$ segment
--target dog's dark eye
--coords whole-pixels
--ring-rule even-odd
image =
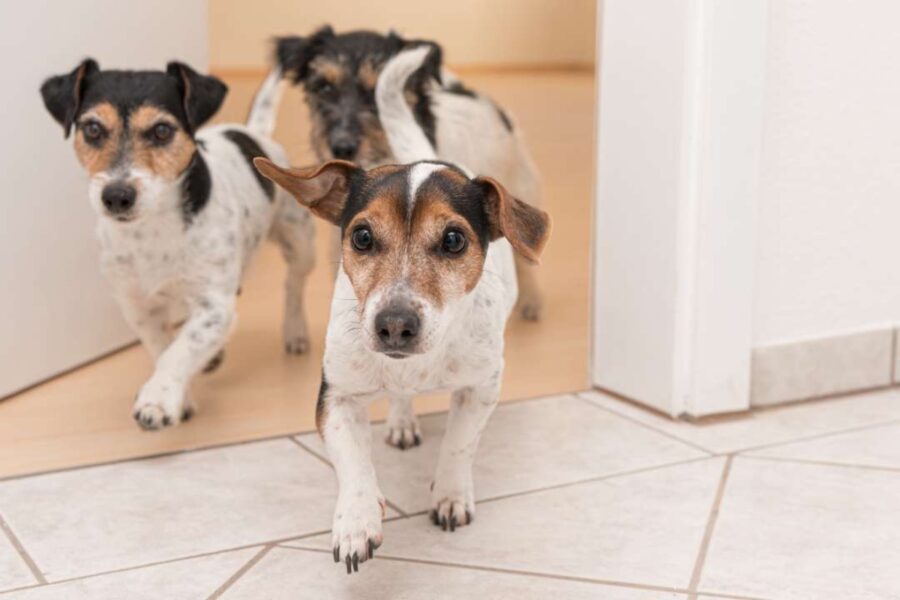
[[[353,231],[351,238],[351,242],[354,248],[359,252],[368,252],[372,248],[374,241],[371,230],[367,227],[359,227]]]
[[[89,141],[94,142],[98,141],[103,137],[104,131],[103,127],[97,121],[87,121],[82,127],[82,131],[85,138]]]
[[[158,144],[164,144],[171,140],[175,132],[174,127],[167,123],[158,123],[151,129],[151,137],[152,141]]]
[[[320,96],[329,96],[333,94],[336,90],[333,84],[332,84],[326,80],[317,80],[312,86],[312,92]]]
[[[445,232],[442,242],[442,249],[445,253],[452,254],[459,254],[466,248],[467,242],[465,235],[461,231],[454,229],[450,229]]]

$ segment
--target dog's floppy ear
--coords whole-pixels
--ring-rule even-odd
[[[430,51],[422,65],[414,76],[418,78],[431,78],[435,80],[439,83],[442,83],[442,61],[443,52],[441,46],[435,42],[428,40],[405,40],[394,31],[390,31],[388,35],[388,39],[394,47],[394,52],[399,53],[400,51],[414,48],[422,46],[428,46]]]
[[[275,38],[275,57],[283,72],[290,75],[296,84],[303,81],[308,74],[308,67],[310,62],[319,52],[323,44],[328,40],[336,36],[330,25],[325,25],[308,37],[288,36]]]
[[[263,157],[256,157],[253,162],[258,171],[288,191],[304,206],[314,214],[334,224],[339,226],[350,188],[350,180],[354,174],[360,171],[359,167],[348,161],[334,160],[315,167],[301,168],[284,168]]]
[[[99,71],[98,63],[94,59],[88,58],[81,63],[70,73],[49,78],[41,86],[40,90],[45,106],[55,120],[63,126],[65,138],[68,138],[75,118],[79,111],[84,94],[86,79],[89,75]]]
[[[218,111],[228,90],[227,86],[217,78],[200,74],[184,63],[178,62],[169,62],[166,70],[169,75],[176,78],[182,98],[183,107],[189,131],[192,134]]]
[[[491,229],[491,239],[506,237],[514,249],[531,262],[538,263],[541,254],[549,238],[551,227],[551,221],[548,214],[517,199],[507,192],[501,184],[489,177],[478,177],[474,181],[482,186],[484,194],[484,203]]]

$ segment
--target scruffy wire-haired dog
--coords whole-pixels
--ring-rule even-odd
[[[365,31],[337,34],[327,25],[307,37],[284,37],[277,39],[277,58],[286,75],[303,87],[312,122],[311,144],[321,162],[333,159],[352,160],[365,169],[400,161],[392,152],[375,99],[376,81],[386,62],[402,50],[419,46],[424,42],[405,40],[393,33],[386,35]],[[410,77],[404,89],[406,99],[416,121],[441,160],[466,166],[476,172],[503,182],[512,195],[535,207],[540,207],[540,186],[538,176],[519,129],[503,110],[488,98],[468,89],[446,69],[442,69],[441,50],[437,44],[425,42],[435,48],[422,67]],[[391,398],[388,420],[388,443],[402,449],[418,444],[420,433],[411,405],[402,398]],[[527,320],[538,320],[541,311],[542,299],[534,266],[517,254],[516,267],[519,285],[518,312]]]
[[[145,430],[161,428],[189,418],[195,409],[188,393],[190,381],[200,370],[215,368],[221,360],[223,347],[235,321],[235,299],[244,269],[264,236],[269,235],[280,243],[289,266],[283,338],[289,352],[304,352],[309,344],[303,304],[304,281],[313,265],[313,222],[308,212],[252,168],[251,159],[264,155],[286,165],[285,151],[270,139],[281,86],[279,70],[272,72],[256,96],[247,125],[220,125],[197,131],[220,107],[228,88],[215,77],[201,75],[183,63],[171,62],[165,71],[102,71],[94,60],[86,59],[70,73],[49,78],[40,89],[46,107],[68,137],[74,128],[74,152],[90,176],[89,201],[98,215],[97,233],[101,248],[101,266],[127,321],[156,362],[153,374],[138,392],[132,415]],[[183,321],[176,335],[176,324]]]
[[[409,399],[417,393],[452,390],[451,406],[431,493],[433,522],[446,530],[471,523],[475,510],[472,468],[479,437],[498,399],[503,369],[503,327],[516,302],[517,288],[513,251],[536,263],[548,237],[550,224],[547,214],[518,200],[491,177],[471,177],[464,169],[435,160],[433,148],[404,100],[403,89],[408,77],[420,66],[430,50],[426,47],[401,52],[383,69],[377,89],[378,104],[395,157],[413,164],[380,166],[367,171],[347,161],[331,161],[317,168],[285,169],[263,158],[254,161],[261,172],[288,190],[314,214],[340,227],[343,262],[338,274],[327,333],[322,381],[317,408],[317,425],[335,469],[339,486],[332,533],[334,559],[354,572],[381,543],[385,501],[379,489],[372,461],[367,405],[384,394]]]

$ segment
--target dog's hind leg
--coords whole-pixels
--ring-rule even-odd
[[[305,353],[309,348],[310,342],[305,307],[305,293],[306,281],[315,264],[314,247],[314,226],[310,213],[291,197],[284,197],[272,227],[272,236],[279,244],[288,267],[285,285],[285,298],[283,322],[283,339],[286,351],[293,354]]]
[[[413,409],[412,398],[407,396],[392,396],[389,401],[389,406],[387,418],[387,434],[385,440],[391,446],[404,450],[421,444],[421,435],[417,419]]]
[[[500,373],[483,386],[453,391],[445,434],[442,444],[431,494],[432,500],[431,519],[434,524],[452,532],[456,527],[471,523],[474,517],[475,509],[472,469],[479,440],[488,419],[497,404],[500,387]]]
[[[538,266],[515,254],[515,260],[516,272],[519,292],[516,308],[521,317],[527,321],[536,321],[540,319],[543,306],[543,296],[537,276]],[[521,140],[519,140],[519,157],[517,162],[516,175],[509,183],[509,189],[515,197],[529,205],[540,208],[541,204],[541,187],[535,166],[528,155]]]

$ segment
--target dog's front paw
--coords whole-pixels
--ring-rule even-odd
[[[293,338],[285,339],[285,349],[288,354],[303,354],[309,351],[310,345],[309,339],[304,336],[300,336]]]
[[[418,422],[414,414],[410,413],[407,418],[393,418],[389,417],[387,421],[387,432],[385,440],[388,444],[402,450],[421,445],[421,434],[419,428]]]
[[[283,330],[283,337],[286,352],[290,354],[303,354],[309,351],[310,347],[308,328],[305,319],[302,314],[291,314],[286,315]]]
[[[540,321],[543,305],[541,297],[537,294],[521,293],[516,308],[519,314],[523,320],[531,322]]]
[[[333,556],[336,563],[345,563],[348,574],[358,570],[359,564],[374,556],[374,552],[383,542],[382,521],[385,510],[385,501],[376,495],[352,492],[354,493],[340,494],[333,521],[332,536]]]
[[[432,490],[432,508],[430,515],[432,523],[440,527],[445,531],[454,531],[457,527],[471,524],[474,519],[475,511],[474,493],[471,484],[444,487],[437,481]]]
[[[151,378],[142,388],[138,395],[133,410],[133,416],[136,422],[145,430],[155,430],[176,424],[191,417],[194,412],[194,408],[183,387],[171,381],[155,379]]]

